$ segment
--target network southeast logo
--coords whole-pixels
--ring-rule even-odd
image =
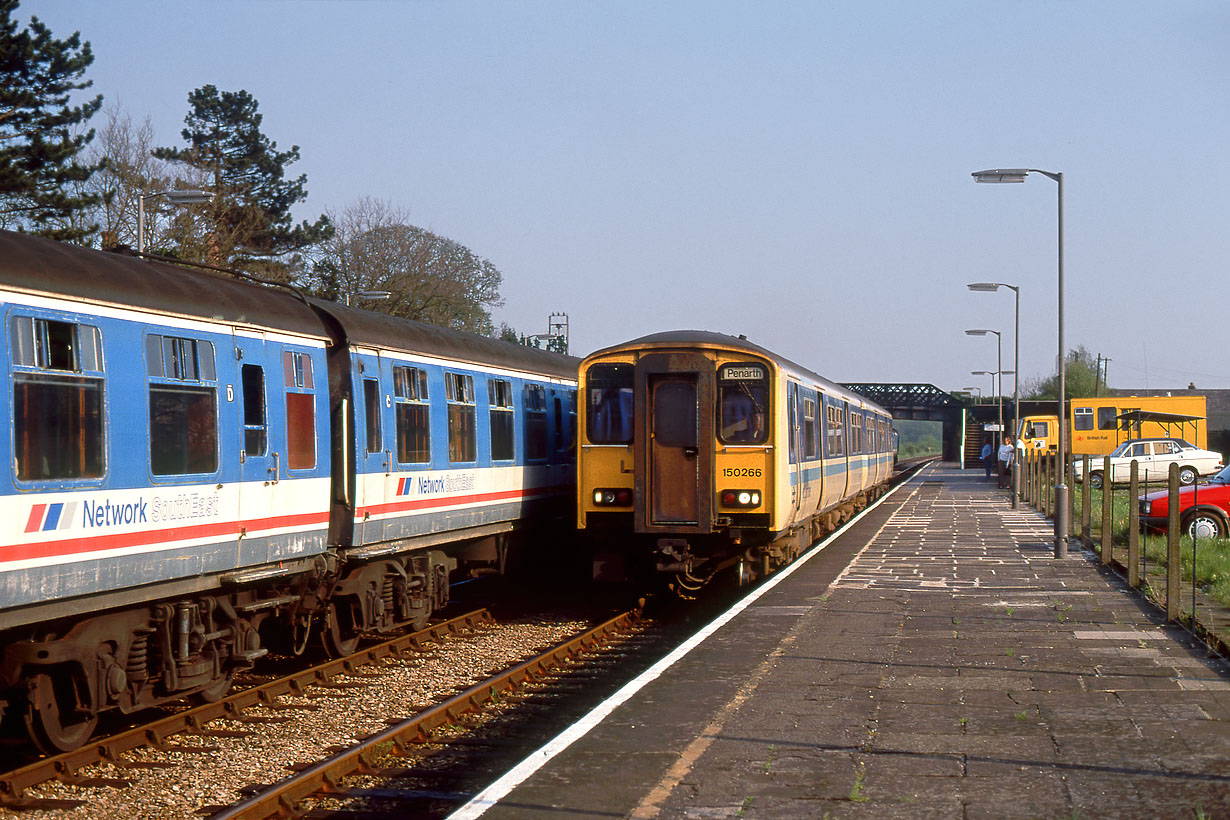
[[[106,501],[94,503],[89,501],[79,502],[75,501],[33,505],[25,529],[25,533],[42,532],[71,529],[74,525],[78,508],[83,510],[81,521],[83,527],[103,527],[127,524],[146,523],[148,519],[148,503],[143,499],[131,503],[117,504]]]

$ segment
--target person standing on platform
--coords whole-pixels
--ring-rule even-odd
[[[1004,488],[1009,487],[1011,483],[1011,471],[1013,460],[1015,456],[1015,449],[1010,436],[1005,436],[997,454],[998,458],[998,488]]]
[[[990,439],[985,440],[981,450],[980,459],[983,463],[985,470],[985,479],[990,480],[994,459],[994,450]]]

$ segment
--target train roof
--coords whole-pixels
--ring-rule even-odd
[[[350,342],[374,347],[538,374],[575,381],[580,359],[497,339],[385,314],[363,310],[323,300],[311,299],[312,304],[338,322]]]
[[[153,312],[297,333],[319,338],[330,338],[318,312],[333,317],[348,340],[388,349],[575,380],[579,359],[447,328],[304,297],[288,289],[249,282],[223,273],[153,261],[119,253],[104,252],[21,233],[0,230],[0,286],[26,292],[78,299],[91,303],[145,309]]]
[[[712,331],[694,330],[677,330],[655,333],[596,351],[590,357],[624,350],[630,347],[663,347],[704,345],[736,349],[759,355],[799,375],[813,380],[831,392],[849,397],[886,412],[874,402],[859,394],[853,392],[811,370],[742,337],[736,337]]]
[[[306,302],[289,291],[247,282],[222,274],[93,249],[10,231],[0,231],[0,286],[32,293],[80,299],[91,303],[140,308],[159,313],[286,331],[317,337],[326,337],[320,322]]]

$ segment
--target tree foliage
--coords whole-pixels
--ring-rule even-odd
[[[89,88],[93,82],[81,80],[94,58],[89,43],[80,41],[79,31],[64,40],[55,39],[45,25],[33,16],[27,28],[19,31],[15,15],[19,0],[0,0],[0,226],[24,229],[63,240],[80,241],[98,229],[96,225],[83,225],[73,218],[82,210],[99,203],[94,194],[74,192],[73,185],[84,181],[102,165],[79,164],[78,155],[94,135],[93,130],[79,131],[81,127],[102,105],[101,95],[74,107],[69,102],[73,92]]]
[[[313,223],[294,224],[290,208],[307,199],[306,174],[290,179],[286,177],[286,167],[300,159],[298,145],[284,152],[261,131],[262,118],[256,101],[247,91],[219,91],[214,85],[206,85],[188,94],[189,112],[185,119],[186,128],[180,133],[187,144],[185,148],[156,148],[153,153],[156,158],[182,163],[203,177],[215,196],[207,209],[212,230],[207,237],[183,237],[183,256],[231,267],[270,270],[270,262],[303,250],[330,237],[333,228],[324,214]],[[285,267],[289,261],[284,259],[275,266]]]
[[[1069,351],[1065,359],[1065,399],[1096,396],[1096,391],[1104,393],[1108,386],[1097,379],[1097,358],[1082,345]],[[1058,396],[1058,375],[1054,374],[1046,378],[1022,383],[1022,398],[1037,400],[1056,400]]]
[[[320,297],[340,301],[353,300],[363,291],[388,291],[389,299],[364,305],[390,314],[489,336],[494,330],[489,309],[502,305],[499,289],[503,277],[495,265],[459,243],[408,223],[402,212],[381,201],[365,198],[350,207],[336,220],[336,234],[322,248],[314,267],[311,288]]]
[[[206,235],[208,231],[201,206],[170,206],[161,198],[146,195],[171,189],[177,172],[192,169],[177,168],[151,155],[155,141],[153,128],[149,118],[138,124],[129,113],[116,104],[109,104],[102,112],[103,119],[96,136],[83,154],[87,161],[102,165],[102,169],[75,185],[76,193],[93,197],[98,204],[79,214],[79,220],[94,222],[101,226],[102,246],[124,245],[135,248],[139,243],[140,199],[146,197],[144,229],[146,248],[149,252],[178,256],[179,237],[188,234]],[[189,180],[191,188],[206,188],[204,179],[198,177]],[[162,216],[164,210],[171,215],[169,220]]]

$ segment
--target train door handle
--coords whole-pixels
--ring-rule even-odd
[[[274,460],[274,464],[270,471],[273,475],[273,477],[270,483],[276,485],[280,479],[280,455],[278,452],[274,452],[273,456]]]
[[[681,449],[685,457],[685,458],[692,459],[696,458],[698,454],[698,448],[694,446],[686,446]]]

